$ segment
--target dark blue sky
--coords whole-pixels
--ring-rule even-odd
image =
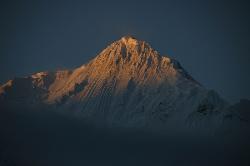
[[[176,58],[191,75],[209,89],[213,89],[217,91],[226,99],[233,102],[237,101],[241,98],[246,98],[250,99],[250,31],[250,16],[249,9],[250,5],[245,1],[215,1],[211,0],[203,1],[166,0],[162,1],[157,0],[147,1],[132,1],[134,0],[112,1],[103,0],[97,1],[92,0],[72,1],[54,0],[29,1],[25,0],[7,1],[0,2],[0,80],[1,84],[15,76],[24,76],[35,72],[47,70],[54,70],[66,68],[74,68],[86,62],[95,56],[109,44],[125,35],[129,34],[139,39],[147,41],[155,49],[161,54]]]

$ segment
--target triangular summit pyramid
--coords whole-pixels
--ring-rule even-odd
[[[41,72],[28,77],[15,79],[10,81],[1,87],[0,92],[1,103],[17,103],[22,106],[34,107],[38,107],[42,105],[52,106],[62,110],[70,110],[71,112],[78,113],[85,118],[101,120],[109,124],[116,124],[126,126],[146,126],[158,123],[162,124],[174,122],[185,122],[192,117],[200,116],[200,113],[215,112],[223,108],[225,103],[216,93],[208,90],[203,87],[192,78],[181,66],[177,61],[170,58],[162,56],[147,43],[136,39],[130,36],[125,36],[111,44],[106,48],[95,58],[88,63],[71,71]]]

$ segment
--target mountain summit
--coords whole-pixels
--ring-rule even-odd
[[[166,56],[162,56],[144,41],[140,41],[130,36],[125,36],[108,46],[98,55],[88,63],[73,70],[67,70],[51,72],[40,72],[24,78],[16,78],[9,81],[0,88],[0,99],[1,105],[38,108],[42,106],[52,107],[62,111],[69,111],[74,113],[87,119],[102,121],[110,125],[135,126],[150,126],[154,124],[166,125],[172,121],[185,122],[193,117],[206,118],[207,115],[213,115],[224,107],[225,103],[216,92],[208,90],[202,86],[189,75],[182,67],[179,62]]]

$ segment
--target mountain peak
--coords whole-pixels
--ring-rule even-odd
[[[141,65],[145,64],[149,65],[153,64],[158,65],[161,58],[157,51],[154,50],[149,44],[144,41],[138,40],[135,38],[131,36],[124,36],[107,47],[98,55],[96,59],[98,62],[98,64],[101,63],[113,65],[117,66],[126,64],[130,66],[126,66],[129,68],[133,66],[141,67]]]
[[[126,45],[134,46],[138,45],[138,40],[135,38],[131,36],[125,36],[121,38],[121,42],[125,44]]]
[[[134,40],[137,40],[134,36],[128,35],[126,35],[120,38],[123,40],[132,40],[130,39]]]
[[[216,95],[208,93],[206,89],[198,84],[181,66],[178,61],[168,57],[162,56],[143,40],[138,40],[131,36],[124,36],[119,40],[114,42],[107,47],[95,58],[85,65],[73,70],[67,70],[51,72],[40,72],[27,77],[15,79],[0,87],[0,107],[2,103],[14,105],[19,102],[21,106],[27,107],[51,106],[60,109],[67,110],[71,110],[76,113],[82,113],[85,119],[94,118],[101,119],[111,124],[132,125],[143,125],[154,124],[155,121],[165,123],[171,117],[187,108],[188,113],[183,114],[186,115],[198,111],[204,113],[210,112],[216,108],[220,108],[223,103]]]
[[[134,36],[130,35],[126,35],[121,38],[122,39],[132,39],[137,40]]]

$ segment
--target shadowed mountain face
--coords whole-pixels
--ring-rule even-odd
[[[126,35],[106,48],[95,58],[88,63],[70,71],[69,70],[52,72],[40,72],[24,78],[16,78],[11,80],[1,87],[0,94],[3,105],[17,105],[22,107],[35,108],[42,106],[50,106],[55,107],[59,110],[67,110],[92,121],[98,120],[110,125],[142,127],[158,125],[164,125],[173,121],[176,123],[182,123],[197,116],[202,115],[212,114],[222,110],[226,104],[214,91],[207,90],[191,77],[181,66],[177,61],[168,57],[162,56],[147,43]]]

